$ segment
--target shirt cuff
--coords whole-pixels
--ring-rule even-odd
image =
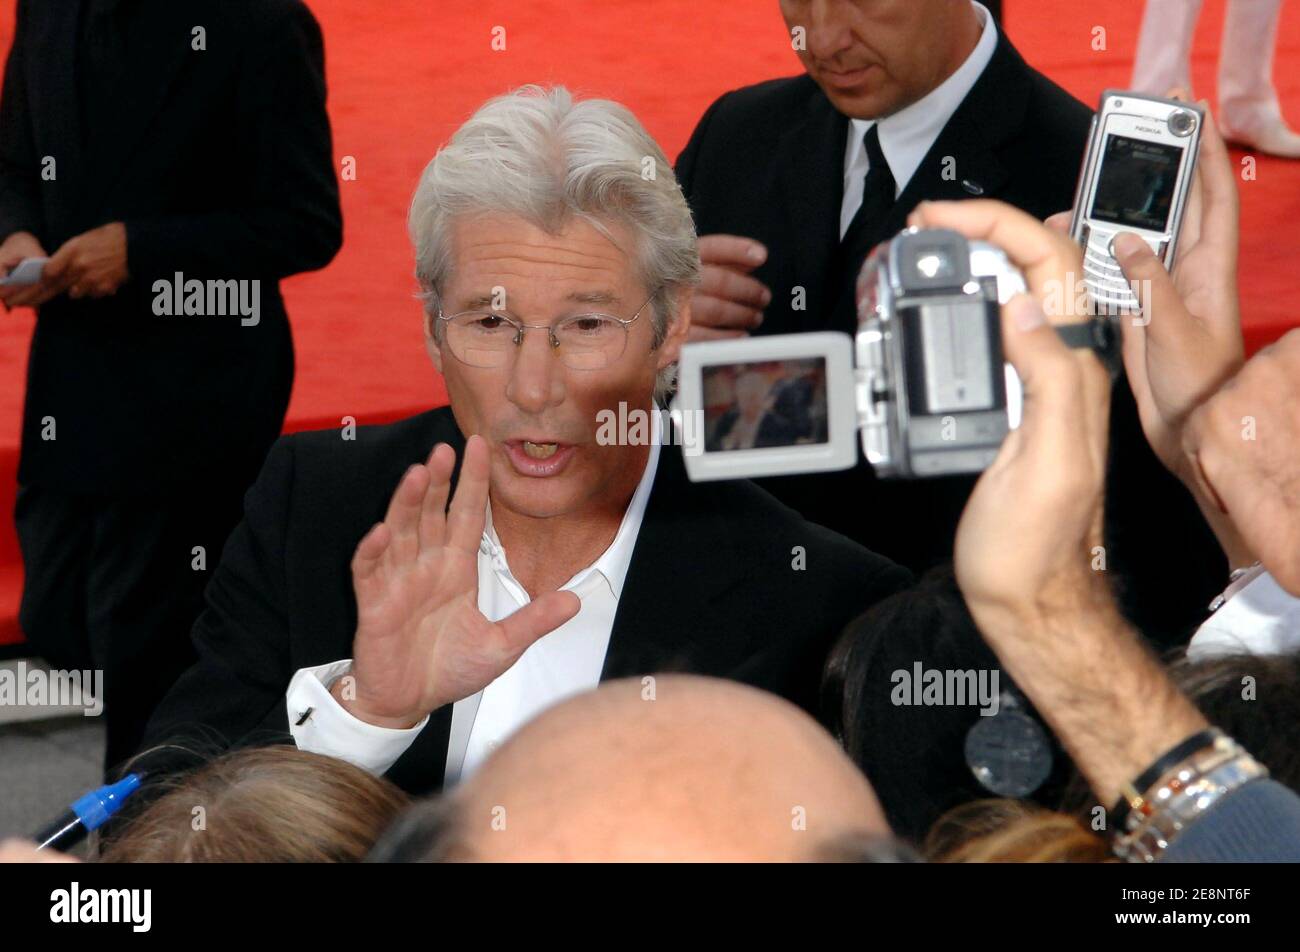
[[[429,721],[429,715],[409,729],[386,728],[366,723],[347,712],[330,693],[329,686],[352,669],[352,659],[346,659],[334,663],[297,670],[285,695],[291,736],[299,749],[342,759],[377,775],[385,773],[410,746]]]
[[[1279,586],[1269,573],[1262,572],[1237,591],[1232,593],[1197,631],[1189,642],[1187,656],[1191,661],[1224,654],[1247,653],[1262,655],[1290,653],[1300,649],[1300,598],[1291,595]]]

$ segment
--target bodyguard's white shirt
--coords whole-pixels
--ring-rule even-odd
[[[997,28],[987,9],[977,2],[973,2],[984,29],[974,50],[959,68],[939,86],[921,99],[896,113],[878,121],[880,145],[896,184],[896,197],[900,195],[949,121],[991,61],[997,44]],[[862,200],[864,180],[870,168],[863,137],[878,120],[852,119],[846,145],[840,236],[842,240]]]
[[[449,786],[469,776],[498,744],[545,708],[598,685],[619,600],[658,465],[662,425],[657,412],[651,412],[651,446],[644,471],[613,542],[594,563],[576,574],[560,588],[575,592],[583,602],[577,616],[531,645],[514,665],[478,694],[454,703],[444,785]],[[328,685],[351,670],[351,658],[297,671],[285,695],[291,734],[299,749],[337,757],[378,774],[388,771],[428,723],[429,716],[410,729],[400,730],[370,725],[352,716],[329,694]],[[507,558],[492,526],[490,508],[477,560],[478,607],[490,621],[499,621],[530,601],[528,594],[510,572]],[[309,708],[313,711],[301,725],[297,723]]]

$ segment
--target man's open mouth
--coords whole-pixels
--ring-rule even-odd
[[[552,457],[557,451],[559,444],[552,442],[536,442],[525,440],[522,443],[524,452],[531,458],[540,460]]]

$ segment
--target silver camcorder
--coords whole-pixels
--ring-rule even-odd
[[[1019,379],[1003,359],[999,307],[1026,289],[1023,277],[998,247],[948,231],[909,229],[868,256],[857,283],[859,329],[855,337],[863,454],[879,476],[931,476],[983,471],[993,461],[1008,431],[1019,423],[1021,396]]]
[[[686,344],[679,361],[679,390],[671,411],[683,436],[688,477],[695,481],[826,471],[853,467],[859,446],[879,477],[922,477],[981,472],[993,461],[1007,433],[1019,423],[1022,396],[1019,379],[1002,354],[1000,307],[1026,288],[1023,276],[998,247],[948,231],[911,228],[876,248],[862,265],[857,284],[858,329],[855,335],[825,332]],[[1109,347],[1107,323],[1095,321],[1056,328],[1069,346]]]

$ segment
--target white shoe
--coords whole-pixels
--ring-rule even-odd
[[[1229,142],[1268,154],[1285,158],[1300,158],[1300,134],[1290,128],[1280,114],[1266,111],[1261,113],[1237,113],[1224,116],[1220,121],[1220,128],[1225,139]]]

